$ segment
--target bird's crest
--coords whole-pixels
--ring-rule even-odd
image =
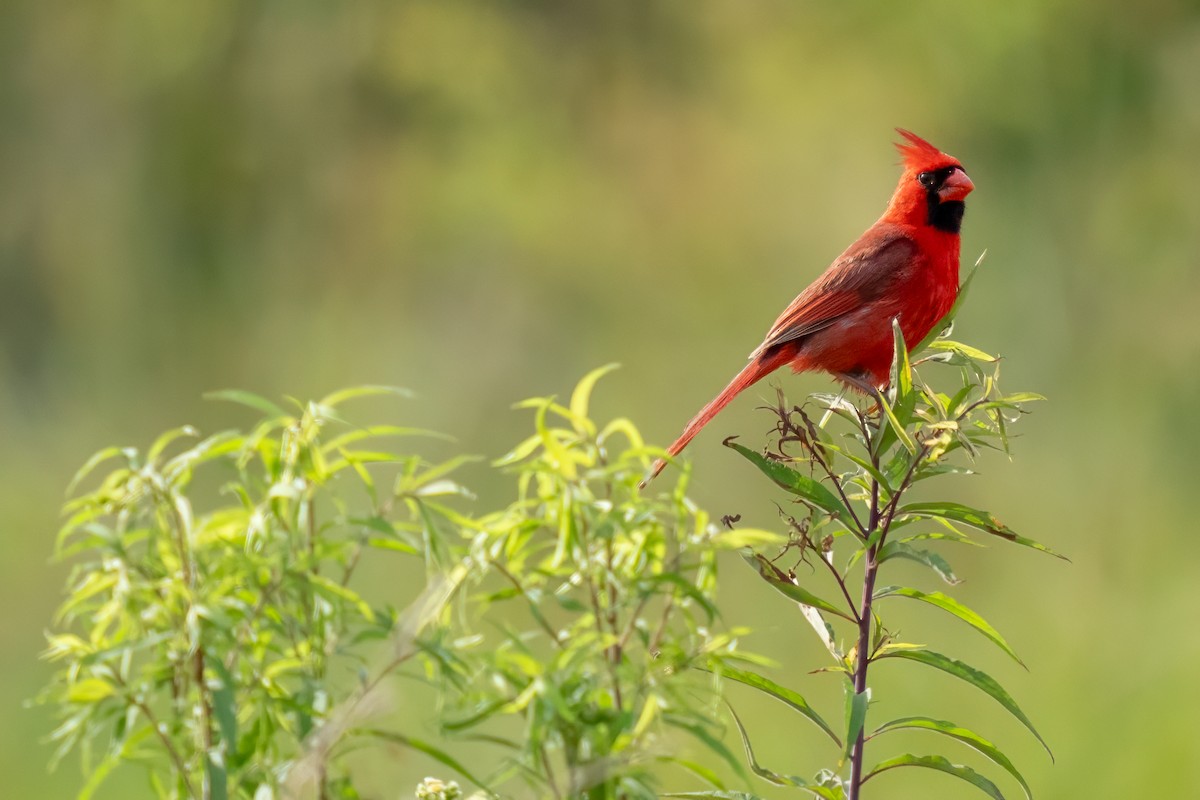
[[[902,157],[904,165],[909,169],[918,170],[926,168],[931,161],[947,157],[940,150],[925,140],[910,131],[897,127],[897,132],[909,143],[896,143],[895,145]]]

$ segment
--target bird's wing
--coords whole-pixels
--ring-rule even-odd
[[[917,244],[900,229],[887,230],[873,229],[848,249],[812,284],[801,293],[783,312],[772,326],[762,344],[751,354],[751,358],[781,344],[795,341],[831,325],[842,317],[878,297],[887,293],[907,266],[911,265],[918,250]]]

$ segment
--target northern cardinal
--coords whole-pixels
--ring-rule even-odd
[[[917,345],[951,308],[958,293],[960,230],[967,195],[975,188],[959,161],[907,130],[896,129],[907,142],[895,144],[902,156],[904,171],[883,216],[869,228],[781,313],[760,345],[749,356],[750,363],[690,421],[667,452],[675,457],[721,409],[740,393],[783,365],[790,364],[794,372],[825,371],[853,388],[864,390],[887,385],[893,354],[892,319],[897,319],[908,346]],[[666,460],[658,459],[643,483],[643,487],[663,470]]]

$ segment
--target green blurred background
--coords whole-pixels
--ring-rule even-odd
[[[450,431],[467,451],[497,456],[526,432],[528,417],[507,407],[528,394],[565,393],[586,370],[612,360],[625,365],[598,390],[596,413],[628,415],[661,444],[735,371],[778,311],[880,213],[897,177],[892,127],[907,126],[962,159],[976,184],[963,235],[964,262],[989,252],[956,335],[1006,357],[1005,386],[1051,397],[1023,427],[1014,461],[986,459],[983,478],[942,487],[1074,557],[1070,566],[1019,549],[955,554],[960,597],[1005,632],[1032,669],[1027,674],[954,623],[916,609],[903,632],[982,665],[1006,683],[1057,750],[1056,767],[999,707],[954,680],[899,664],[878,678],[879,715],[929,712],[973,726],[1008,749],[1042,798],[1195,797],[1199,787],[1200,547],[1193,498],[1200,431],[1200,194],[1200,6],[1183,0],[863,3],[642,1],[61,3],[10,0],[0,12],[0,523],[0,770],[8,797],[69,797],[78,780],[73,762],[47,776],[46,712],[21,708],[48,674],[37,658],[66,570],[48,562],[64,485],[83,458],[104,444],[144,444],[163,428],[186,422],[211,430],[237,416],[200,398],[224,386],[305,397],[363,381],[407,385],[420,398],[386,410],[391,420]],[[695,496],[709,509],[775,527],[773,493],[719,441],[734,431],[755,438],[770,422],[744,397],[692,446]],[[731,567],[724,583],[727,621],[760,629],[748,644],[798,667],[788,681],[838,716],[835,680],[802,672],[822,662],[815,638],[748,573]],[[766,764],[807,775],[834,757],[796,716],[739,694]],[[912,769],[881,778],[873,798],[972,797],[973,788]],[[416,782],[429,765],[397,751],[390,792]],[[463,477],[493,503],[508,490],[482,467]],[[829,387],[822,376],[783,377],[793,396]],[[141,780],[113,784],[106,797],[140,797]],[[905,745],[919,753],[941,747],[917,733]]]

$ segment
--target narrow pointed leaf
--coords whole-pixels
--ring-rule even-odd
[[[600,378],[619,367],[618,363],[611,363],[593,370],[583,377],[576,386],[570,398],[569,407],[571,413],[577,418],[577,422],[588,419],[589,411],[590,397],[595,385]]]
[[[777,699],[797,711],[818,726],[840,747],[841,740],[828,724],[808,703],[800,694],[756,673],[745,671],[713,659],[710,663],[708,669],[719,674],[725,678],[754,688]]]
[[[761,778],[777,786],[788,786],[804,788],[808,786],[808,782],[801,778],[794,776],[781,775],[759,764],[755,756],[746,730],[740,719],[732,707],[726,703],[727,707],[734,721],[743,745],[746,758],[753,772]]]
[[[892,432],[910,454],[915,455],[917,451],[916,445],[912,438],[898,418],[890,404],[880,395],[879,406],[887,418]],[[878,440],[882,443],[876,446],[876,452],[881,453],[890,445],[886,437],[882,436]]]
[[[744,555],[746,562],[756,569],[762,578],[783,595],[796,602],[819,609],[843,618],[851,622],[855,621],[851,615],[829,602],[817,596],[793,582],[787,575],[773,565],[768,559],[758,554]]]
[[[953,763],[941,756],[920,756],[905,754],[879,763],[863,778],[864,783],[883,772],[899,767],[911,766],[920,767],[941,771],[959,778],[976,787],[995,800],[1006,800],[995,784],[969,767]]]
[[[741,763],[719,738],[707,729],[704,725],[682,716],[671,714],[664,715],[664,721],[670,725],[690,733],[694,737],[709,748],[712,752],[727,764],[741,779],[749,783],[749,775]]]
[[[706,765],[673,756],[657,756],[656,760],[662,763],[674,764],[704,780],[718,790],[724,790],[724,784],[717,773]]]
[[[876,594],[877,599],[891,596],[904,597],[921,601],[942,609],[966,622],[998,646],[1024,668],[1024,663],[997,630],[978,614],[955,599],[940,592],[927,593],[908,587],[890,586],[879,590]]]
[[[206,392],[203,397],[209,400],[219,400],[237,403],[260,411],[272,418],[292,416],[286,410],[269,400],[256,394],[247,391],[234,389]]]
[[[1021,545],[1047,553],[1061,559],[1070,561],[1066,557],[1035,541],[1018,535],[991,514],[962,504],[949,502],[924,502],[906,504],[899,509],[897,516],[909,516],[946,519],[962,523]]]
[[[929,332],[910,352],[914,354],[918,354],[929,346],[931,342],[939,338],[946,329],[950,326],[968,295],[969,289],[986,255],[986,249],[978,258],[970,274],[964,279],[959,288],[955,301],[947,314],[932,327]]]
[[[410,737],[397,732],[376,729],[357,730],[355,733],[399,744],[424,753],[483,789],[490,792],[488,784],[476,776],[465,766],[450,755],[431,744],[422,740]]]
[[[124,455],[128,461],[135,453],[132,449],[113,446],[105,448],[93,454],[71,479],[66,491],[66,495],[70,496],[81,482],[100,464],[115,457]]]
[[[220,658],[205,658],[206,667],[217,674],[220,681],[220,686],[211,690],[213,701],[213,709],[221,739],[226,744],[226,754],[236,754],[238,747],[236,704],[234,691],[235,683]]]
[[[1008,772],[1021,786],[1027,798],[1032,800],[1032,794],[1028,783],[1004,753],[999,750],[994,744],[969,729],[963,728],[951,722],[920,716],[912,716],[890,721],[881,726],[871,735],[874,736],[894,730],[909,729],[927,730],[953,738],[976,750]]]
[[[342,403],[359,397],[370,396],[389,395],[412,399],[413,394],[410,390],[398,387],[379,385],[363,385],[340,390],[330,394],[319,401],[319,405],[333,408]]]
[[[691,798],[713,800],[765,800],[760,796],[745,792],[718,790],[711,790],[707,791],[684,792],[674,793],[662,793],[659,797],[676,798]]]
[[[865,724],[868,707],[870,700],[871,692],[868,687],[863,693],[855,693],[848,682],[845,687],[846,701],[846,716],[847,730],[844,753],[848,759]]]
[[[935,552],[914,547],[902,541],[893,541],[886,543],[879,553],[877,560],[881,563],[896,558],[901,558],[918,562],[931,568],[948,584],[955,585],[961,582],[945,558]]]
[[[790,493],[800,497],[836,518],[849,528],[854,525],[852,517],[846,507],[834,493],[818,481],[791,468],[780,462],[771,460],[762,455],[732,440],[727,440],[725,444],[742,455],[782,488]]]
[[[952,352],[974,360],[991,363],[997,361],[996,357],[975,347],[956,341],[942,339],[933,341],[927,345],[928,349],[943,352]]]
[[[948,673],[969,683],[990,696],[1006,709],[1024,725],[1042,745],[1053,761],[1053,753],[1027,716],[1008,692],[991,676],[963,662],[929,650],[902,650],[887,653],[880,658],[899,658],[925,664]]]
[[[892,320],[894,347],[894,352],[891,370],[891,385],[895,400],[892,410],[897,420],[906,427],[911,420],[917,397],[913,389],[912,372],[909,354],[897,317]]]
[[[189,424],[168,431],[160,435],[149,448],[146,455],[146,461],[151,464],[155,463],[159,457],[171,443],[180,438],[195,438],[200,435],[198,430]]]

